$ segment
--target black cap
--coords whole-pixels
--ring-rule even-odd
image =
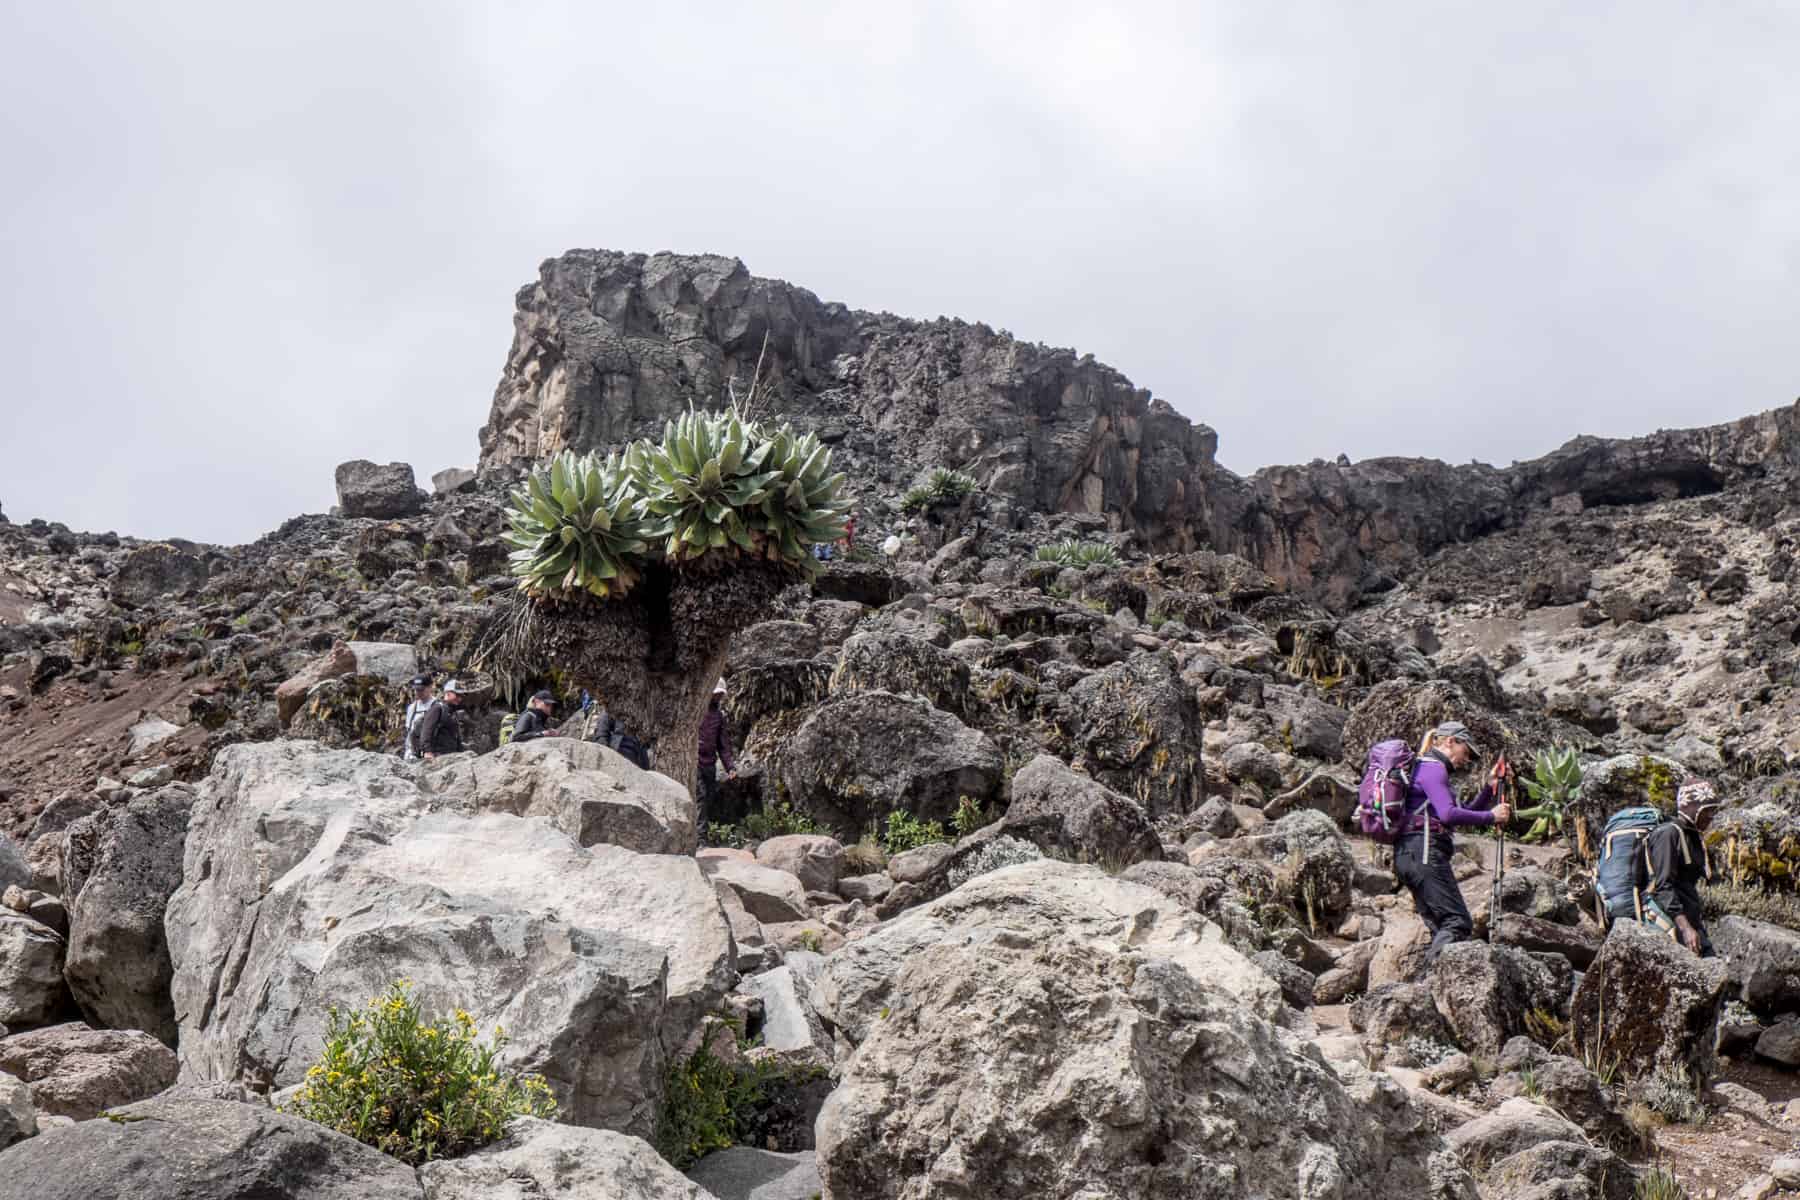
[[[553,704],[556,702],[553,693],[547,689],[541,689],[532,695],[531,700],[549,702]]]
[[[410,686],[416,689],[432,685],[432,677],[428,674],[420,674],[412,678],[410,682]]]

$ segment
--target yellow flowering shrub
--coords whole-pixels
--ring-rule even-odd
[[[558,1107],[542,1077],[502,1071],[495,1063],[506,1039],[499,1025],[484,1044],[470,1015],[460,1009],[452,1016],[427,1020],[408,983],[396,982],[361,1011],[330,1010],[324,1051],[285,1110],[336,1130],[410,1164],[463,1155],[501,1138],[506,1123],[518,1116],[554,1118]]]

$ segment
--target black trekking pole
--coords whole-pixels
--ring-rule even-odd
[[[1494,940],[1501,913],[1502,883],[1505,869],[1506,823],[1495,821],[1497,839],[1489,918],[1489,941]],[[1505,759],[1502,755],[1497,765],[1504,772],[1495,782],[1499,804],[1510,806],[1509,787],[1511,776]]]

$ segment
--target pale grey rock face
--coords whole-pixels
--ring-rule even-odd
[[[506,1027],[508,1065],[545,1074],[573,1122],[649,1132],[667,1058],[728,990],[736,975],[731,932],[711,885],[692,858],[639,854],[611,844],[583,848],[544,819],[476,810],[482,794],[436,777],[431,791],[398,759],[354,752],[325,752],[301,742],[229,748],[201,793],[188,843],[184,883],[169,902],[166,924],[175,972],[173,991],[185,1081],[244,1079],[263,1089],[298,1083],[321,1048],[328,1008],[359,1006],[397,979],[410,979],[429,1010],[468,1009],[482,1028]]]
[[[53,930],[28,916],[0,909],[0,1025],[14,1028],[42,1024],[55,1018],[68,1005],[69,993],[62,974],[67,941]]]
[[[1271,1019],[1282,1007],[1276,984],[1226,944],[1211,923],[1156,891],[1108,877],[1095,868],[1041,861],[991,872],[871,933],[829,957],[812,996],[842,1041],[841,1081],[818,1120],[819,1162],[825,1198],[1078,1195],[1092,1198],[1284,1195],[1373,1199],[1397,1194],[1473,1198],[1474,1186],[1385,1075],[1341,1079]]]
[[[520,1119],[508,1126],[505,1139],[464,1157],[427,1163],[417,1173],[426,1200],[715,1200],[710,1192],[682,1176],[644,1140],[608,1130],[587,1129],[533,1119]]]

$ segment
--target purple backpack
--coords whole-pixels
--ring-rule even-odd
[[[1405,740],[1394,739],[1380,742],[1371,747],[1359,792],[1356,814],[1361,831],[1381,844],[1393,844],[1399,837],[1409,815],[1407,801],[1411,788],[1416,759],[1411,747]]]

